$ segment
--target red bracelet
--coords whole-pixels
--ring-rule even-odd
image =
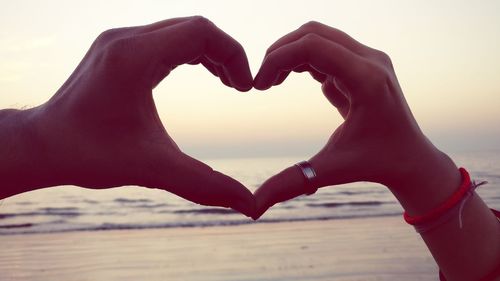
[[[487,182],[476,183],[471,181],[469,173],[463,168],[459,168],[460,174],[461,172],[462,181],[458,190],[447,200],[443,204],[423,215],[413,217],[404,212],[404,218],[407,223],[413,225],[417,231],[417,232],[422,233],[439,225],[453,216],[457,211],[460,219],[460,227],[462,227],[461,218],[461,214],[462,208],[467,199],[472,195],[475,188]],[[500,263],[494,270],[479,280],[482,281],[492,281],[500,276]],[[496,210],[491,209],[495,216],[500,219],[500,212]],[[440,270],[439,277],[441,281],[446,281],[446,279]]]
[[[458,190],[447,200],[442,204],[436,208],[423,215],[417,216],[411,216],[405,211],[403,215],[406,222],[411,225],[424,224],[432,221],[438,218],[457,205],[464,197],[468,192],[472,186],[471,180],[468,172],[463,168],[459,168],[462,178],[462,182]]]

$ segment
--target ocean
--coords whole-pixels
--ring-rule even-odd
[[[101,190],[93,190],[70,186],[53,187],[13,196],[0,201],[0,235],[21,235],[35,233],[75,231],[95,231],[117,229],[140,229],[157,228],[231,225],[257,223],[305,220],[325,220],[374,216],[400,216],[403,210],[388,189],[380,185],[362,182],[323,188],[312,196],[304,196],[276,205],[256,222],[228,209],[202,206],[190,202],[164,191],[130,186]],[[215,169],[234,177],[253,191],[271,175],[303,159],[296,157],[274,158],[210,159],[204,161]],[[490,208],[500,209],[500,151],[482,151],[454,153],[450,154],[457,164],[468,169],[474,179],[488,181],[488,184],[479,188],[478,192]]]

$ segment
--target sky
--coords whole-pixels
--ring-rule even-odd
[[[280,37],[294,30],[307,21],[314,20],[341,29],[362,43],[385,52],[391,56],[398,77],[408,102],[423,131],[437,146],[446,152],[500,149],[500,16],[500,1],[336,1],[332,0],[284,1],[196,1],[192,0],[106,1],[0,1],[0,108],[26,108],[36,106],[48,100],[64,82],[81,59],[95,38],[104,30],[115,27],[141,25],[169,18],[202,14],[241,43],[245,48],[253,74],[257,72],[267,47]],[[247,93],[241,93],[226,87],[201,66],[182,66],[173,71],[154,91],[155,102],[164,126],[180,147],[189,154],[202,158],[312,155],[319,150],[342,120],[340,116],[322,95],[319,85],[306,74],[293,74],[280,86],[264,92],[253,90]]]

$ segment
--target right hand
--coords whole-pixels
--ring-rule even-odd
[[[317,183],[320,187],[360,181],[376,182],[388,186],[400,200],[419,201],[425,194],[412,187],[426,186],[437,177],[456,182],[457,168],[447,156],[440,152],[422,133],[407,104],[394,71],[390,58],[384,53],[361,44],[340,30],[315,22],[310,22],[278,40],[268,50],[253,85],[256,89],[265,90],[283,82],[291,71],[299,72],[308,71],[322,86],[323,94],[344,118],[344,122],[335,130],[324,148],[309,160],[317,174]],[[289,167],[266,181],[255,193],[257,203],[258,217],[274,204],[306,193],[306,187],[303,176],[297,167]],[[421,211],[422,206],[414,206],[410,203],[405,205],[413,212]]]

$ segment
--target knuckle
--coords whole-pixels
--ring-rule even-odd
[[[274,45],[274,43],[272,46],[268,47],[265,53],[265,57],[266,56],[272,53],[276,48]]]
[[[225,59],[224,63],[230,62],[231,60],[236,59],[240,59],[245,56],[245,52],[243,46],[239,43],[236,42],[234,48],[230,51],[228,55]]]
[[[232,48],[231,53],[229,57],[232,58],[239,55],[244,55],[245,53],[245,52],[244,48],[242,44],[236,41],[232,44],[234,44]]]
[[[300,42],[301,44],[301,50],[302,48],[305,52],[304,54],[307,56],[316,49],[315,48],[315,47],[321,39],[321,36],[318,35],[314,33],[307,33],[302,37]]]
[[[271,53],[265,55],[262,65],[274,65],[276,61],[276,56],[277,56],[275,52],[271,52]]]
[[[376,90],[380,90],[386,86],[389,76],[389,74],[386,68],[380,66],[379,64],[371,62],[369,62],[365,64],[365,71],[367,82],[366,80],[366,85],[372,89]]]
[[[127,49],[127,45],[129,45],[129,39],[125,39],[122,38],[114,40],[107,45],[106,49],[106,53],[110,54],[117,55],[121,53]]]
[[[382,51],[378,51],[377,49],[375,57],[386,66],[388,66],[392,68],[392,61],[389,55],[386,53]]]
[[[210,28],[213,24],[210,20],[202,16],[194,16],[193,18],[192,16],[191,22],[196,28],[205,29],[206,29]]]
[[[303,61],[308,61],[313,53],[314,53],[319,40],[321,40],[320,36],[314,33],[308,33],[304,35],[300,38],[300,39],[296,41],[296,55],[299,55]]]
[[[113,28],[104,31],[99,35],[95,41],[99,44],[102,45],[106,45],[121,35],[123,31],[123,28]]]
[[[132,38],[118,38],[120,39],[115,39],[108,43],[105,48],[101,49],[100,60],[104,65],[116,65],[117,63],[121,63],[127,60],[131,57],[129,53],[133,52],[134,46]]]
[[[103,43],[109,41],[114,33],[113,29],[108,29],[110,30],[106,30],[100,33],[98,37],[97,37],[95,41],[98,42]]]
[[[135,36],[134,29],[132,28],[114,28],[105,31],[100,34],[96,39],[92,47],[91,48],[92,52],[96,55],[99,61],[106,60],[112,58],[116,59],[116,56],[123,55],[125,51],[129,50],[132,48]]]
[[[303,43],[308,44],[312,44],[316,42],[320,39],[320,36],[314,33],[311,32],[306,34],[302,37]]]
[[[301,26],[300,29],[311,31],[312,31],[316,30],[322,26],[322,24],[320,22],[316,21],[309,21]]]
[[[356,71],[359,77],[358,81],[349,85],[353,91],[358,93],[355,99],[350,100],[350,110],[358,110],[358,109],[370,107],[375,104],[379,104],[383,101],[388,101],[391,97],[390,85],[392,84],[390,70],[383,66],[377,61],[368,58],[356,65]]]

